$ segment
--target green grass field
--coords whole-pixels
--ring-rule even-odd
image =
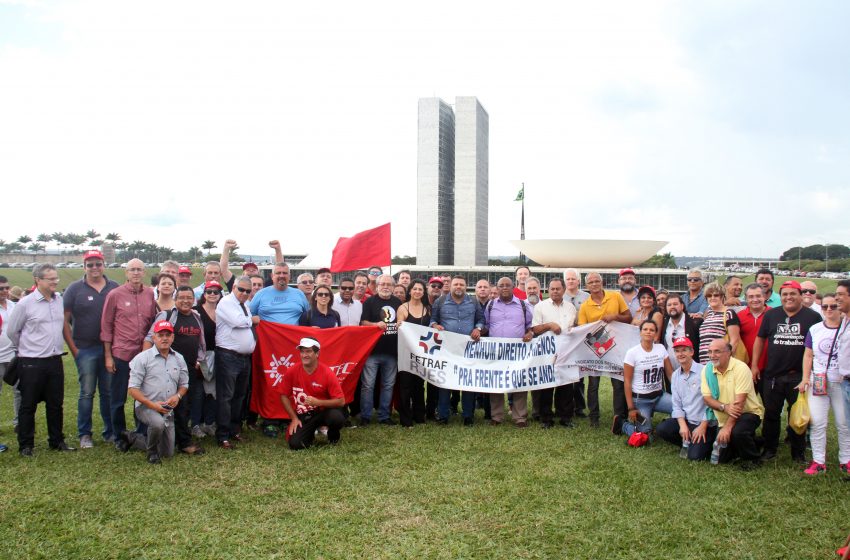
[[[31,271],[27,270],[6,268],[0,268],[0,275],[7,277],[12,286],[17,285],[25,289],[33,285],[33,277]],[[59,276],[59,290],[64,291],[70,283],[84,277],[84,269],[57,269]],[[115,269],[107,269],[105,273],[107,277],[121,284],[126,281],[124,268],[117,268]],[[192,287],[200,284],[203,280],[203,269],[199,268],[193,268]],[[147,269],[145,276],[145,284],[150,286],[150,280],[153,274],[158,272],[158,269]],[[234,274],[241,274],[241,268],[230,268]]]
[[[635,450],[603,428],[592,431],[584,420],[577,428],[541,430],[536,422],[523,431],[510,426],[490,427],[479,417],[475,427],[425,425],[411,430],[379,426],[344,430],[341,445],[291,453],[282,442],[252,432],[240,449],[229,453],[207,445],[208,455],[195,458],[179,455],[160,466],[149,466],[140,452],[121,454],[98,439],[96,449],[61,455],[47,450],[43,404],[38,409],[35,459],[20,459],[11,424],[12,398],[7,385],[0,396],[0,440],[12,445],[0,458],[4,499],[0,514],[0,558],[513,558],[794,558],[829,558],[848,532],[846,492],[836,465],[835,435],[830,433],[827,475],[805,479],[781,445],[779,460],[749,474],[734,467],[693,464],[678,458],[677,449],[662,442]],[[69,443],[76,445],[76,369],[66,360],[65,430]],[[610,383],[603,382],[603,415],[610,414]]]

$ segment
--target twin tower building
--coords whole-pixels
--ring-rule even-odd
[[[417,224],[417,265],[484,266],[488,264],[488,186],[489,116],[476,97],[456,97],[454,107],[438,98],[420,98],[418,106]]]

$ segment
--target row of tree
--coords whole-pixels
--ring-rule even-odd
[[[22,254],[26,252],[32,254],[45,253],[52,242],[60,254],[77,255],[90,248],[101,247],[106,243],[112,244],[116,251],[116,260],[121,261],[137,258],[147,262],[159,262],[170,259],[186,262],[196,262],[204,257],[202,250],[206,251],[206,258],[213,258],[211,251],[217,247],[215,240],[205,240],[198,246],[194,246],[184,251],[177,251],[172,248],[138,240],[126,243],[118,232],[111,232],[104,236],[92,229],[83,234],[58,232],[52,233],[41,233],[34,237],[27,235],[21,235],[14,241],[9,242],[0,238],[0,253],[15,253]],[[235,252],[231,252],[231,258],[235,258]]]
[[[791,261],[814,260],[820,261],[842,259],[850,258],[850,247],[839,244],[816,244],[805,247],[796,246],[789,249],[782,253],[780,257],[780,261]]]

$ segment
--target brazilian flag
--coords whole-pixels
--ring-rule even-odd
[[[523,201],[524,199],[524,186],[523,186],[518,193],[515,199],[515,201]]]

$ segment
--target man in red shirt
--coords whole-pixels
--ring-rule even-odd
[[[752,362],[753,352],[753,346],[766,311],[770,309],[766,304],[763,291],[758,283],[751,283],[746,288],[744,292],[744,296],[746,304],[746,308],[738,313],[738,317],[740,322],[740,333],[742,341]],[[757,364],[759,371],[765,367],[767,359],[767,353],[763,351],[758,364],[749,363],[751,367]],[[760,392],[760,385],[754,377],[754,382],[758,391]]]
[[[328,426],[327,436],[330,443],[334,444],[339,442],[341,429],[345,421],[342,409],[345,403],[344,394],[338,379],[328,366],[318,362],[320,344],[316,339],[302,337],[297,348],[300,352],[301,364],[295,365],[287,370],[281,385],[281,398],[283,406],[291,419],[287,433],[290,448],[294,450],[305,449],[313,444],[315,431],[322,426]]]

